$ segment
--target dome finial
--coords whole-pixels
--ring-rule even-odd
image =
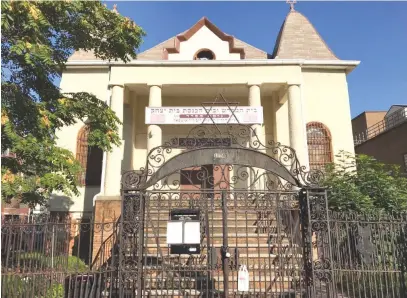
[[[295,11],[294,5],[298,2],[295,0],[286,0],[286,3],[290,4],[290,11]]]

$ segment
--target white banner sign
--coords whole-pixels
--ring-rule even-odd
[[[146,115],[145,122],[147,124],[212,124],[213,120],[217,124],[224,124],[228,123],[233,124],[239,123],[242,124],[263,124],[263,106],[256,107],[242,106],[236,107],[216,106],[214,107],[156,107],[158,108],[150,107],[146,107],[145,114]],[[210,110],[209,117],[207,112]],[[237,117],[238,122],[236,120]]]

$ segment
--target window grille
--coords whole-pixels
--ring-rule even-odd
[[[332,162],[332,152],[331,135],[328,129],[321,123],[316,122],[312,122],[307,124],[307,139],[310,168],[313,169],[324,170],[326,165]]]

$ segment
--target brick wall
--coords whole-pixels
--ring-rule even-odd
[[[367,111],[369,112],[364,112],[358,116],[353,119],[352,120],[352,126],[353,134],[358,134],[366,131],[366,129],[379,122],[383,120],[385,115],[386,115],[386,111],[373,111],[371,112]]]
[[[92,260],[95,261],[95,259],[98,255],[103,243],[116,231],[115,226],[119,217],[121,213],[121,197],[103,197],[96,200],[95,203],[94,226],[92,254]],[[102,259],[106,260],[110,257],[111,251],[110,251],[114,243],[111,241],[106,241],[104,251]],[[116,238],[109,238],[112,240],[116,240]]]

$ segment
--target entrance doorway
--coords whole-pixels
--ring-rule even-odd
[[[214,176],[214,165],[204,165],[200,167],[187,168],[180,171],[180,186],[181,190],[189,190],[206,189],[208,190],[213,189],[216,179]]]

